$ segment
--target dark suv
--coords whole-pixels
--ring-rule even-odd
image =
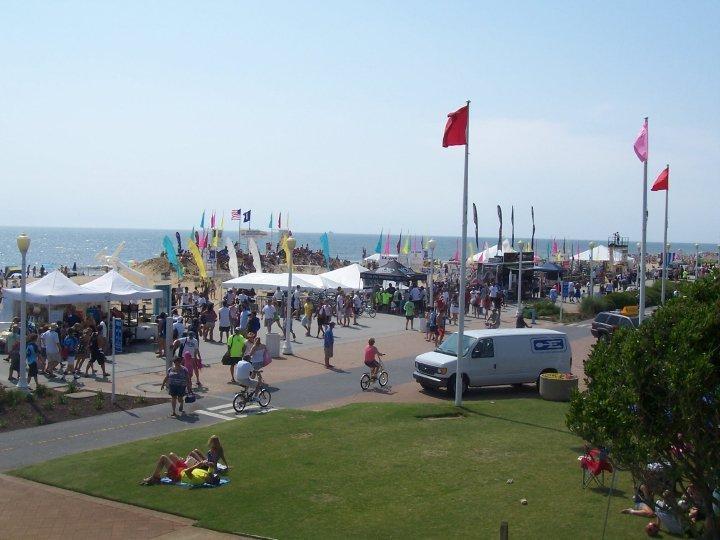
[[[617,312],[602,312],[597,315],[592,323],[591,330],[592,335],[598,339],[609,339],[615,330],[622,327],[635,328],[639,327],[639,321],[638,317],[630,317]]]

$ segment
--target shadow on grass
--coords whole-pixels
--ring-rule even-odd
[[[527,384],[519,387],[509,386],[498,386],[492,387],[470,388],[463,397],[463,401],[473,402],[478,401],[525,398],[528,399],[539,399],[539,395],[534,384]],[[420,393],[450,401],[455,399],[442,390],[422,389]]]

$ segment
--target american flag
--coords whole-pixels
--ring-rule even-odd
[[[242,218],[242,214],[241,209],[232,209],[231,212],[231,220],[239,220]]]

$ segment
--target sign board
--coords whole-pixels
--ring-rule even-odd
[[[115,351],[117,353],[121,353],[123,345],[123,327],[122,320],[117,318],[113,318],[113,339]]]
[[[565,351],[566,348],[565,339],[561,338],[539,338],[531,340],[532,350],[535,353]]]
[[[167,284],[157,285],[155,287],[163,292],[163,296],[161,298],[157,298],[153,300],[153,312],[154,316],[158,316],[162,312],[169,314],[171,310],[170,308],[171,306],[171,285]]]

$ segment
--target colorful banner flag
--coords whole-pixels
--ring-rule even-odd
[[[400,254],[401,250],[402,235],[402,231],[401,230],[396,246],[396,250],[397,254]]]
[[[226,238],[226,246],[228,253],[229,259],[229,263],[228,263],[230,275],[234,278],[239,277],[239,268],[236,250],[230,238]]]
[[[535,207],[531,206],[531,212],[532,226],[531,247],[531,251],[534,251],[534,245],[535,229],[534,212],[534,208]]]
[[[195,262],[198,267],[199,273],[201,278],[207,278],[207,275],[205,265],[197,245],[192,241],[188,241],[188,248],[193,256]]]
[[[511,247],[515,248],[514,247],[514,205],[511,205]]]
[[[278,229],[281,229],[282,228],[281,223],[281,213],[279,213],[278,220]]]
[[[273,215],[272,212],[270,216],[268,228],[271,229],[273,228],[274,221],[273,219]]]
[[[175,236],[176,234],[176,239],[178,247],[178,253],[182,252],[182,246],[180,233],[176,231]]]
[[[651,188],[651,191],[669,190],[669,164],[660,174],[655,181]]]
[[[385,255],[389,255],[390,251],[390,231],[387,235],[383,252],[384,252]]]
[[[460,260],[459,239],[456,239],[456,250],[452,260],[457,261],[459,262]]]
[[[324,258],[326,266],[329,270],[330,266],[330,251],[329,238],[327,232],[326,232],[321,235],[320,240]]]
[[[166,235],[163,240],[163,247],[166,253],[169,263],[173,266],[177,273],[179,281],[180,279],[181,281],[184,275],[184,270],[182,266],[179,261],[172,242],[170,238]]]
[[[382,249],[383,231],[381,228],[381,232],[376,245],[375,248],[375,253],[380,253]]]
[[[637,156],[641,162],[646,162],[648,157],[648,120],[649,119],[645,118],[643,125],[635,141],[634,146],[634,150]]]
[[[216,219],[216,215],[214,211],[213,211],[211,215],[210,222],[210,227],[211,229],[215,229]]]
[[[479,249],[478,225],[478,220],[476,204],[474,202],[473,204],[473,216],[475,231],[475,237],[476,249]]]
[[[448,115],[448,119],[445,127],[442,144],[445,147],[460,145],[467,145],[468,107],[467,105]]]
[[[200,223],[200,228],[203,229],[204,227],[205,214],[205,210],[203,210],[203,211]]]
[[[497,211],[499,222],[499,229],[498,240],[497,244],[499,250],[500,249],[502,245],[502,211],[500,205],[497,205]]]
[[[247,223],[251,221],[251,210],[249,210],[243,213],[243,223]]]
[[[401,247],[401,252],[404,254],[409,254],[410,252],[410,236],[406,236],[405,241],[402,248]]]

